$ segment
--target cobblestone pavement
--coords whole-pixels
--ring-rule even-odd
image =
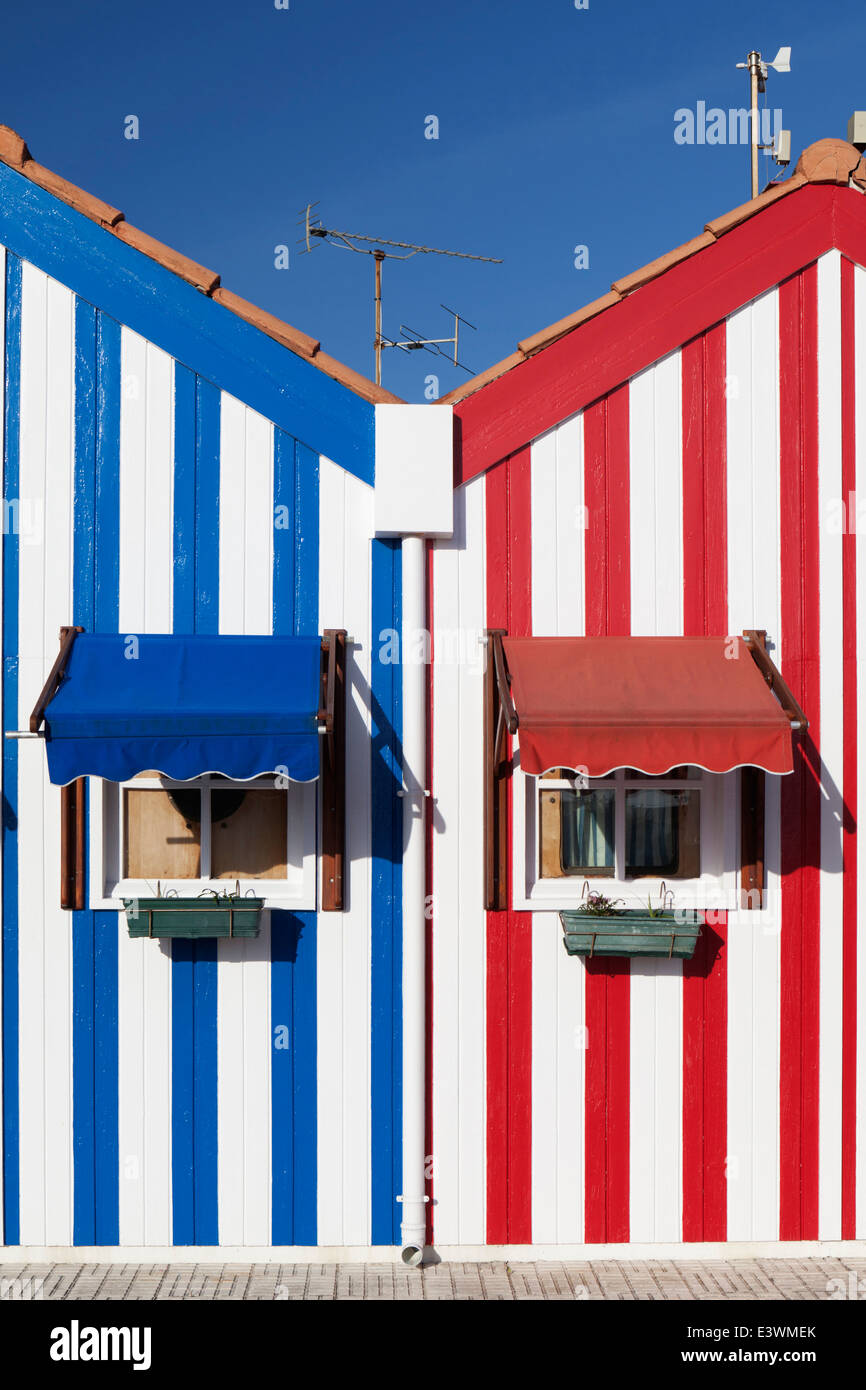
[[[866,1258],[820,1258],[705,1261],[565,1261],[450,1263],[429,1264],[421,1270],[408,1270],[395,1263],[325,1265],[229,1264],[168,1265],[74,1264],[0,1264],[0,1301],[34,1297],[50,1300],[508,1300],[825,1300],[829,1298],[866,1298]]]

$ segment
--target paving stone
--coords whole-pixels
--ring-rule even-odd
[[[866,1281],[866,1258],[826,1256],[785,1260],[644,1260],[441,1262],[413,1270],[383,1261],[368,1265],[236,1264],[132,1265],[17,1262],[0,1266],[0,1278],[8,1283],[41,1280],[40,1298],[61,1301],[123,1300],[328,1301],[582,1301],[587,1300],[696,1301],[827,1300],[833,1279]]]

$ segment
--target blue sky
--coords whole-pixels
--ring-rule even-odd
[[[747,105],[747,77],[733,66],[754,46],[770,59],[782,43],[793,46],[791,74],[769,76],[768,105],[781,107],[794,154],[819,137],[844,135],[851,110],[866,107],[866,8],[844,0],[703,5],[595,0],[579,11],[572,0],[436,0],[289,0],[289,10],[276,10],[273,0],[153,0],[137,5],[101,0],[75,5],[48,2],[5,9],[0,56],[0,120],[22,133],[37,160],[124,210],[129,220],[220,273],[224,284],[322,340],[326,350],[369,376],[373,371],[372,259],[320,244],[312,256],[297,255],[297,210],[317,199],[325,225],[504,258],[501,267],[427,256],[385,264],[384,331],[395,335],[402,321],[432,337],[452,331],[439,302],[456,307],[479,329],[466,335],[464,359],[477,372],[512,351],[518,340],[605,292],[612,281],[699,232],[706,221],[748,198],[748,152],[742,147],[676,144],[674,113],[680,107]],[[465,376],[426,354],[389,351],[384,358],[384,384],[409,400],[422,400],[426,373],[437,372],[443,394]],[[290,269],[274,268],[274,246],[291,246]],[[124,117],[139,117],[139,140],[124,139]],[[439,140],[425,140],[425,116],[439,117]],[[588,246],[589,269],[574,269],[576,245]],[[767,160],[764,180],[780,172]]]

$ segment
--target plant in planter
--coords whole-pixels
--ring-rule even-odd
[[[585,881],[581,906],[576,909],[560,913],[566,950],[569,955],[630,957],[641,956],[690,959],[693,955],[701,931],[697,912],[680,909],[673,912],[673,893],[662,884],[661,905],[655,908],[648,897],[647,909],[621,909],[616,906],[622,899],[612,899],[600,892],[589,889]]]
[[[588,880],[584,880],[581,906],[576,910],[580,913],[593,916],[602,916],[607,917],[619,915],[618,903],[622,903],[623,899],[613,899],[606,896],[599,890],[590,890]]]
[[[241,896],[238,883],[234,893],[205,890],[195,898],[182,898],[173,893],[162,896],[158,883],[156,897],[123,900],[130,937],[184,938],[257,937],[263,900],[252,896]]]

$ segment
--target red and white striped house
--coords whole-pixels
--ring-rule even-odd
[[[709,225],[699,237],[614,285],[603,299],[524,342],[513,356],[444,399],[456,415],[454,537],[429,545],[429,599],[433,657],[429,710],[430,750],[428,1056],[432,1234],[437,1246],[677,1246],[684,1242],[832,1242],[866,1237],[866,946],[860,922],[866,891],[866,841],[856,833],[866,765],[857,748],[866,642],[866,540],[857,502],[866,449],[866,163],[844,141],[824,140],[806,150],[793,177]],[[740,770],[702,778],[702,797],[716,809],[701,822],[702,878],[688,900],[709,912],[693,959],[579,958],[565,953],[558,910],[579,906],[583,875],[560,879],[545,896],[532,836],[535,789],[519,768],[519,731],[507,783],[501,897],[495,911],[485,908],[484,632],[499,629],[514,637],[723,637],[763,628],[771,656],[810,722],[793,740],[793,773],[765,777],[762,906],[743,907]]]

